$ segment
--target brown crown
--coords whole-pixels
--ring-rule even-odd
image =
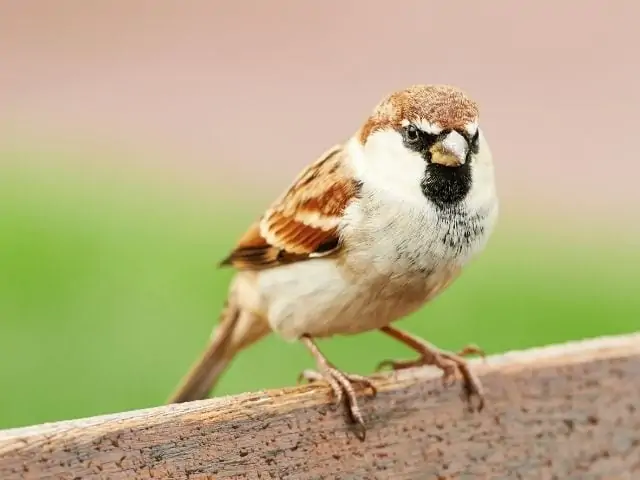
[[[477,120],[479,114],[477,104],[473,101],[460,89],[449,85],[415,85],[403,90],[393,93],[381,101],[360,131],[360,139],[362,143],[376,130],[389,128],[400,129],[403,120],[414,122],[423,120],[436,125],[444,129],[462,129],[467,124]]]

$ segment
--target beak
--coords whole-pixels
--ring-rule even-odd
[[[457,167],[463,165],[466,160],[469,147],[467,140],[461,134],[456,131],[451,131],[441,140],[435,143],[429,150],[431,154],[431,162],[449,167]]]

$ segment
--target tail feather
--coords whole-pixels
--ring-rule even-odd
[[[187,374],[172,396],[168,399],[167,403],[179,403],[196,400],[204,399],[213,388],[218,379],[233,357],[235,352],[231,351],[230,341],[232,337],[239,318],[240,312],[236,305],[227,302],[222,312],[220,324],[209,345]]]
[[[259,317],[240,308],[231,296],[228,300],[221,315],[221,321],[212,339],[204,352],[191,368],[167,403],[179,403],[204,399],[214,387],[221,375],[238,351],[248,346],[264,336],[269,332],[268,324]]]

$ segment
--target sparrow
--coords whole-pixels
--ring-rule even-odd
[[[442,369],[444,382],[462,378],[463,392],[470,408],[480,410],[484,404],[483,388],[463,357],[483,352],[472,344],[453,354],[392,325],[439,295],[458,277],[466,265],[483,250],[496,224],[498,209],[492,154],[479,123],[479,107],[463,90],[449,85],[414,85],[384,97],[350,139],[330,149],[305,168],[277,200],[251,225],[220,265],[236,269],[219,321],[205,350],[167,403],[176,403],[206,398],[220,376],[236,354],[272,332],[287,341],[301,342],[315,360],[316,370],[304,370],[300,377],[312,382],[324,379],[333,390],[337,404],[344,403],[349,416],[365,436],[365,423],[357,400],[356,386],[376,394],[375,384],[368,377],[344,372],[328,360],[317,346],[316,339],[376,330],[399,341],[417,353],[416,360],[383,360],[377,369],[387,366],[394,370],[429,365]]]

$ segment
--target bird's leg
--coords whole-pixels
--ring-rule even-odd
[[[311,337],[304,335],[300,340],[312,354],[316,361],[317,367],[317,371],[311,370],[306,370],[301,373],[299,380],[304,379],[310,382],[322,380],[327,381],[333,392],[338,406],[344,399],[346,402],[347,410],[351,420],[359,426],[361,433],[361,438],[364,439],[365,431],[364,421],[359,406],[358,406],[354,384],[358,384],[366,388],[369,388],[374,396],[378,392],[370,380],[363,376],[354,374],[349,374],[341,371],[331,364],[328,360],[321,352]]]
[[[456,371],[463,377],[463,393],[471,411],[475,409],[479,411],[484,407],[484,395],[482,385],[477,376],[472,373],[466,361],[462,357],[476,354],[484,356],[484,352],[478,347],[474,345],[467,345],[458,354],[441,350],[432,344],[408,333],[390,326],[379,329],[384,333],[403,343],[415,351],[419,353],[420,357],[414,360],[385,360],[378,365],[378,370],[386,366],[392,367],[393,371],[417,366],[430,365],[440,368],[443,372],[443,381],[445,385],[455,382]],[[477,397],[477,403],[472,400]]]

